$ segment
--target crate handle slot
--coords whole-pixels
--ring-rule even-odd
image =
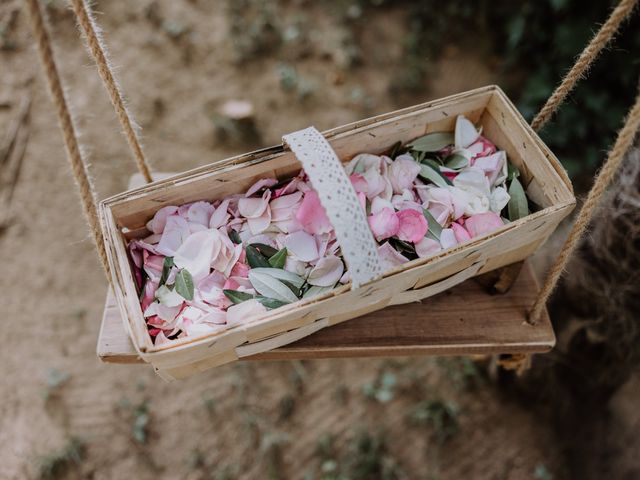
[[[329,318],[321,318],[310,324],[288,331],[284,333],[275,335],[265,340],[239,346],[235,350],[238,358],[247,357],[282,347],[312,334],[328,326],[329,322]]]
[[[468,267],[444,279],[419,289],[414,289],[399,293],[392,298],[389,305],[398,305],[412,302],[416,302],[428,297],[438,294],[476,275],[481,268],[485,265],[486,260],[481,260],[474,263]]]
[[[356,193],[337,155],[325,137],[314,127],[310,127],[283,136],[283,143],[288,146],[302,165],[319,197],[321,203],[334,229],[351,277],[353,290],[380,277],[384,272],[378,253],[378,246],[369,227],[366,216],[361,207]]]

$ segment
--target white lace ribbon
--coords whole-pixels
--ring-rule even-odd
[[[383,272],[377,248],[377,244],[369,227],[365,213],[361,207],[356,193],[338,157],[328,142],[316,128],[310,127],[284,136],[283,141],[290,148],[302,165],[319,197],[321,203],[334,229],[352,281],[352,288],[356,288],[379,277]]]

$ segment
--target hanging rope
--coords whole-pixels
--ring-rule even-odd
[[[573,66],[536,116],[530,124],[535,131],[539,131],[550,119],[573,89],[578,81],[583,78],[588,69],[604,47],[609,43],[618,31],[622,23],[631,13],[639,0],[621,0],[617,7],[613,10],[610,16],[580,55]]]
[[[634,105],[628,114],[623,127],[619,132],[615,143],[609,154],[605,164],[597,175],[593,185],[580,211],[565,243],[551,268],[531,310],[529,317],[530,323],[534,324],[538,321],[548,299],[554,290],[558,281],[567,265],[568,261],[578,245],[581,237],[585,232],[590,223],[599,202],[605,192],[607,187],[612,181],[627,152],[633,144],[634,138],[640,127],[640,91],[636,97]]]
[[[143,152],[138,134],[134,128],[135,124],[130,113],[126,107],[120,89],[111,69],[105,53],[105,48],[100,38],[99,28],[85,0],[71,0],[74,12],[86,40],[88,49],[98,68],[98,72],[109,95],[110,99],[132,152],[139,171],[147,182],[152,182],[150,169]]]
[[[38,51],[44,70],[51,97],[54,104],[62,131],[68,159],[80,193],[84,214],[88,222],[99,257],[108,279],[110,278],[106,252],[97,214],[95,193],[78,140],[78,136],[73,123],[65,97],[58,70],[55,61],[48,32],[45,26],[43,15],[38,0],[25,0],[36,42]]]

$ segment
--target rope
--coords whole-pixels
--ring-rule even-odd
[[[589,68],[601,51],[612,39],[619,29],[621,24],[630,14],[639,0],[621,0],[617,7],[615,8],[607,20],[582,52],[573,66],[533,120],[531,126],[535,131],[539,131],[550,119],[564,101],[579,80],[584,77]]]
[[[89,225],[99,257],[108,279],[110,278],[105,246],[97,214],[95,192],[87,168],[65,97],[61,81],[52,50],[49,34],[46,28],[41,8],[38,0],[25,0],[35,38],[40,59],[45,73],[50,95],[54,104],[62,132],[69,162],[78,187],[82,203],[84,214]]]
[[[152,182],[150,169],[142,149],[138,134],[134,128],[135,124],[130,113],[125,105],[121,91],[110,67],[105,52],[105,48],[100,38],[100,30],[85,0],[71,0],[72,7],[86,40],[88,49],[97,65],[99,74],[107,91],[128,143],[131,149],[139,171],[147,182]]]
[[[567,239],[549,272],[535,302],[532,307],[529,317],[529,322],[534,324],[538,321],[548,299],[554,290],[559,279],[567,265],[568,261],[578,245],[581,237],[585,232],[607,187],[613,180],[617,171],[627,152],[633,144],[634,138],[640,127],[640,91],[636,97],[634,105],[630,111],[612,149],[609,152],[607,160],[597,175],[585,202],[580,210]]]

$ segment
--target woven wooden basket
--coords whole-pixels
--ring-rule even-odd
[[[489,86],[328,130],[323,134],[343,163],[359,153],[382,153],[398,141],[406,142],[429,132],[453,130],[457,115],[464,115],[474,123],[482,125],[484,135],[506,152],[511,162],[519,168],[528,197],[540,207],[539,211],[505,226],[489,235],[478,238],[430,258],[411,261],[358,288],[351,289],[349,285],[341,286],[326,294],[271,310],[265,317],[220,333],[178,340],[169,345],[155,347],[147,332],[126,247],[128,240],[148,235],[145,224],[161,207],[203,200],[212,201],[224,196],[245,191],[258,179],[275,176],[281,179],[295,175],[300,170],[300,164],[292,152],[281,145],[217,162],[106,199],[100,203],[100,218],[104,233],[115,296],[133,344],[143,359],[151,364],[162,377],[168,379],[182,378],[197,372],[287,344],[329,326],[387,306],[417,301],[439,293],[473,276],[525,259],[543,243],[576,204],[570,181],[557,159],[528,125],[502,91],[497,86]]]

